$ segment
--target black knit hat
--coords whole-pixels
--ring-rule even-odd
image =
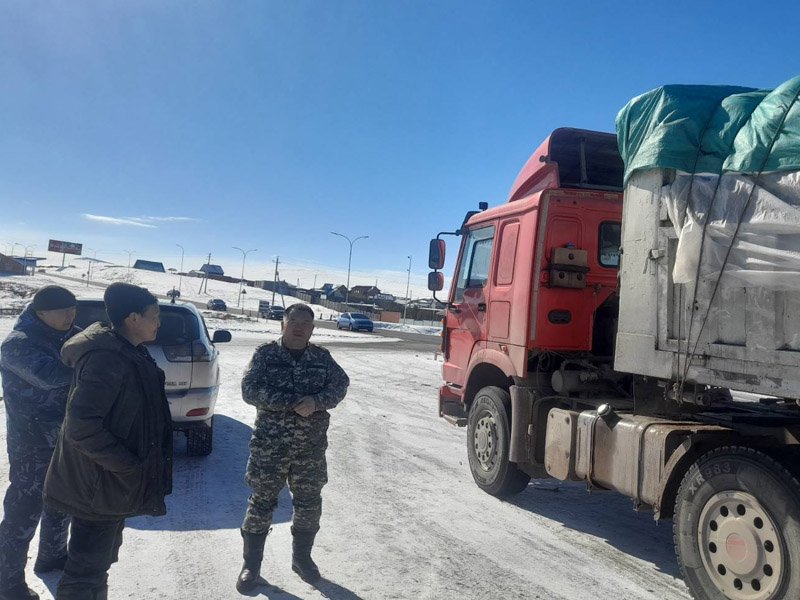
[[[132,312],[143,313],[146,308],[157,303],[157,298],[146,289],[141,287],[125,283],[118,282],[109,285],[104,294],[104,301],[108,317],[112,324],[120,325]]]
[[[43,311],[56,310],[74,307],[77,304],[75,296],[68,290],[60,286],[54,285],[48,285],[38,290],[33,297],[32,306],[33,310],[38,311]]]

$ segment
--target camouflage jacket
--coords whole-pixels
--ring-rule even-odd
[[[0,367],[8,428],[7,441],[9,450],[22,447],[52,449],[55,445],[64,417],[72,370],[61,362],[60,353],[63,343],[81,329],[75,327],[64,333],[49,327],[38,318],[29,306],[19,317],[12,331],[0,346]]]
[[[326,349],[310,343],[302,356],[296,361],[279,340],[275,342],[263,344],[257,348],[242,380],[242,395],[245,402],[258,408],[259,412],[266,411],[288,412],[302,397],[311,396],[315,399],[317,411],[323,411],[333,408],[345,397],[350,379]]]

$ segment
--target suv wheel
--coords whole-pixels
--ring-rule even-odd
[[[211,453],[213,446],[213,417],[210,425],[205,425],[187,430],[187,456],[206,456]]]

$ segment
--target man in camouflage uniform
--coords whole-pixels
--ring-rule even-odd
[[[258,583],[264,547],[280,492],[287,481],[293,498],[294,515],[292,528],[293,542],[292,568],[306,581],[313,582],[320,578],[319,570],[310,556],[315,536],[319,528],[322,506],[321,491],[327,480],[326,450],[329,419],[328,409],[335,407],[345,396],[349,382],[347,375],[325,349],[309,343],[313,328],[314,314],[306,304],[295,304],[286,309],[283,320],[281,339],[258,347],[242,380],[243,400],[259,409],[251,440],[246,479],[252,490],[241,531],[244,541],[244,564],[236,586],[241,593],[251,591]]]
[[[51,510],[43,510],[42,487],[64,417],[72,370],[60,362],[60,351],[64,341],[79,331],[73,325],[76,314],[76,300],[72,293],[60,286],[46,286],[38,291],[0,348],[0,361],[7,426],[7,444],[10,484],[5,495],[3,520],[0,524],[0,600],[32,600],[39,596],[27,587],[24,576],[28,547],[41,519],[40,541],[34,572],[45,572],[63,568],[65,563],[69,517]]]

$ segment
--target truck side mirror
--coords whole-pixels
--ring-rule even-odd
[[[446,248],[444,240],[436,238],[430,241],[429,252],[429,268],[436,270],[442,269],[444,267],[445,259],[445,252]]]
[[[444,278],[443,273],[435,271],[428,274],[428,290],[436,292],[442,290],[444,286]]]

